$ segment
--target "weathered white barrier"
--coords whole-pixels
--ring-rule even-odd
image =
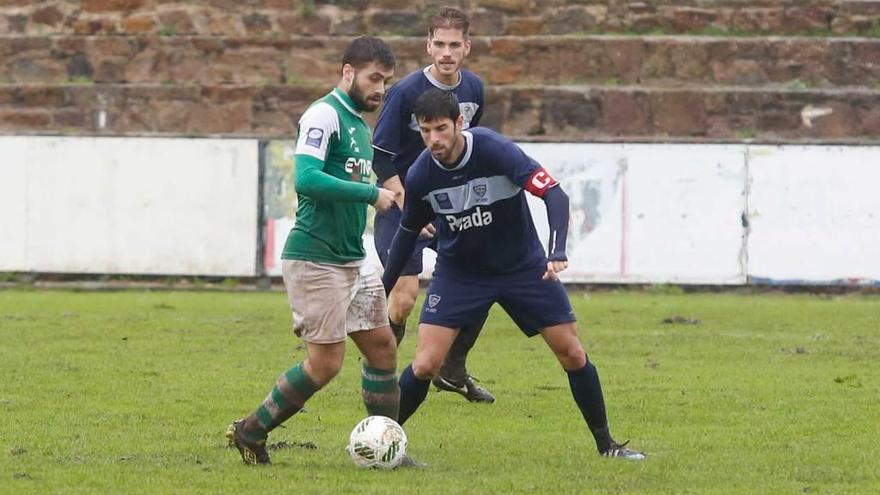
[[[102,138],[0,137],[0,271],[253,276],[256,264],[255,241],[257,237],[258,159],[257,140]]]
[[[880,147],[659,144],[525,143],[521,146],[559,180],[571,199],[568,282],[724,284],[769,283],[826,284],[877,284],[880,279],[880,196],[873,192],[880,180]],[[290,142],[271,142],[262,154],[257,140],[15,137],[0,137],[0,271],[238,276],[280,275],[279,257],[295,210]],[[547,235],[546,213],[540,200],[529,198],[541,238]],[[369,228],[365,240],[370,259],[377,260]],[[430,251],[426,256],[426,277],[434,262]]]

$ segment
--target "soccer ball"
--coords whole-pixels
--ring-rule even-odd
[[[369,416],[358,423],[351,433],[347,450],[356,465],[362,468],[370,468],[393,469],[400,465],[405,455],[407,444],[407,437],[401,426],[393,419],[383,416]]]

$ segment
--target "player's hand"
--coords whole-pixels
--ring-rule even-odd
[[[545,273],[542,278],[544,280],[558,280],[558,274],[566,269],[568,265],[568,261],[548,261],[547,265],[547,269]]]
[[[433,224],[429,223],[429,224],[425,226],[422,230],[420,234],[420,237],[428,239],[433,238],[436,233],[436,229]]]
[[[380,187],[378,189],[379,193],[376,200],[372,203],[376,210],[382,213],[386,212],[395,204],[395,200],[399,193]]]

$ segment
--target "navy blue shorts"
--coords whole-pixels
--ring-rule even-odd
[[[388,253],[394,237],[399,227],[402,213],[398,208],[393,208],[384,214],[377,213],[374,220],[374,244],[375,248],[383,267],[387,265]],[[421,273],[423,269],[422,250],[427,247],[436,250],[436,238],[424,238],[420,237],[417,242],[414,252],[404,267],[401,276],[412,275],[417,275]]]
[[[541,267],[513,274],[472,279],[455,278],[435,275],[428,287],[419,322],[453,328],[477,324],[485,319],[491,306],[497,302],[514,321],[525,335],[530,337],[547,327],[576,321],[565,287],[560,281],[545,281],[541,278],[547,268]]]

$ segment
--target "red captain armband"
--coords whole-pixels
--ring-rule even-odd
[[[557,185],[558,182],[550,176],[548,172],[542,167],[540,167],[529,177],[524,186],[527,191],[533,195],[539,197],[543,197],[547,190]]]

